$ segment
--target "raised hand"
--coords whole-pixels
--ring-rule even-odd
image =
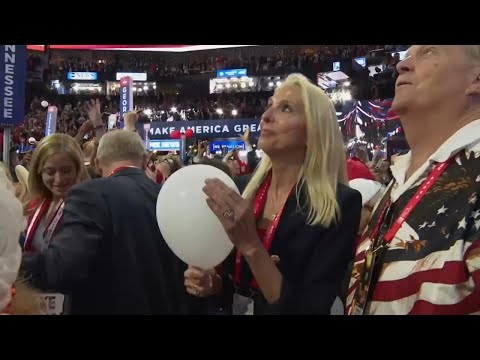
[[[89,120],[93,123],[93,127],[101,126],[102,124],[101,111],[101,107],[99,99],[91,99],[90,101],[86,103],[86,111],[88,115]]]

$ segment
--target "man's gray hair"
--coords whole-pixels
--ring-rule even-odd
[[[464,45],[466,51],[468,55],[473,61],[478,62],[480,63],[480,45]]]
[[[97,158],[103,162],[110,163],[120,161],[141,161],[143,157],[147,152],[142,141],[142,140],[138,134],[134,132],[123,130],[113,130],[104,135],[100,140],[97,152]]]

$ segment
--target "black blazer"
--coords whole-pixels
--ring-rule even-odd
[[[276,304],[268,304],[261,294],[256,297],[254,314],[329,314],[334,301],[339,292],[349,262],[353,257],[355,239],[360,220],[361,206],[361,197],[360,193],[344,185],[338,184],[337,198],[341,211],[341,219],[338,224],[327,229],[317,226],[306,225],[307,213],[297,211],[297,200],[294,192],[288,199],[270,250],[270,255],[276,255],[280,258],[279,269],[283,275],[281,297]],[[227,309],[233,302],[232,296],[234,291],[232,279],[234,268],[234,253],[225,261],[224,288],[222,303]],[[251,271],[243,260],[240,286],[237,290],[240,294],[248,296]],[[238,178],[237,185],[242,192],[249,179],[249,177]],[[300,195],[300,204],[304,204],[306,197],[304,193]]]
[[[156,203],[160,186],[145,176],[141,169],[129,168],[120,171],[110,178],[104,178],[88,181],[74,187],[67,196],[64,211],[63,224],[52,240],[51,246],[43,253],[25,255],[22,268],[33,276],[33,285],[41,289],[72,294],[72,314],[185,314],[189,312],[190,297],[185,290],[183,273],[187,268],[172,252],[163,239],[156,221]]]

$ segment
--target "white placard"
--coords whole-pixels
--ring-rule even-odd
[[[43,315],[59,315],[63,314],[64,310],[65,296],[60,293],[45,293],[37,295],[40,302]]]

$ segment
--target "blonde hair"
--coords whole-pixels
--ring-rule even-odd
[[[306,206],[308,210],[307,222],[311,225],[319,225],[326,227],[339,221],[341,215],[339,206],[336,197],[338,183],[348,184],[346,168],[346,161],[343,146],[343,142],[334,107],[330,99],[321,89],[314,85],[304,76],[300,74],[290,74],[282,86],[299,86],[301,93],[301,98],[305,111],[306,129],[307,137],[306,141],[307,147],[305,158],[299,173],[296,189],[297,205],[300,209],[299,196],[302,189],[306,189],[307,199]],[[265,154],[243,194],[246,199],[254,197],[260,185],[273,166],[269,157]]]
[[[13,183],[13,179],[10,172],[9,168],[2,162],[0,160],[0,183],[10,190],[11,192],[15,193],[15,188]]]
[[[41,140],[32,157],[28,180],[30,197],[50,198],[52,195],[49,189],[44,184],[42,177],[42,170],[45,163],[48,158],[55,154],[63,152],[67,154],[73,162],[74,162],[77,174],[76,184],[90,178],[87,169],[84,164],[81,148],[74,138],[68,135],[59,133],[55,133]]]
[[[135,132],[123,130],[113,130],[104,135],[100,140],[97,152],[97,158],[107,163],[110,163],[118,161],[141,161],[143,156],[147,155],[148,153],[139,135]]]

